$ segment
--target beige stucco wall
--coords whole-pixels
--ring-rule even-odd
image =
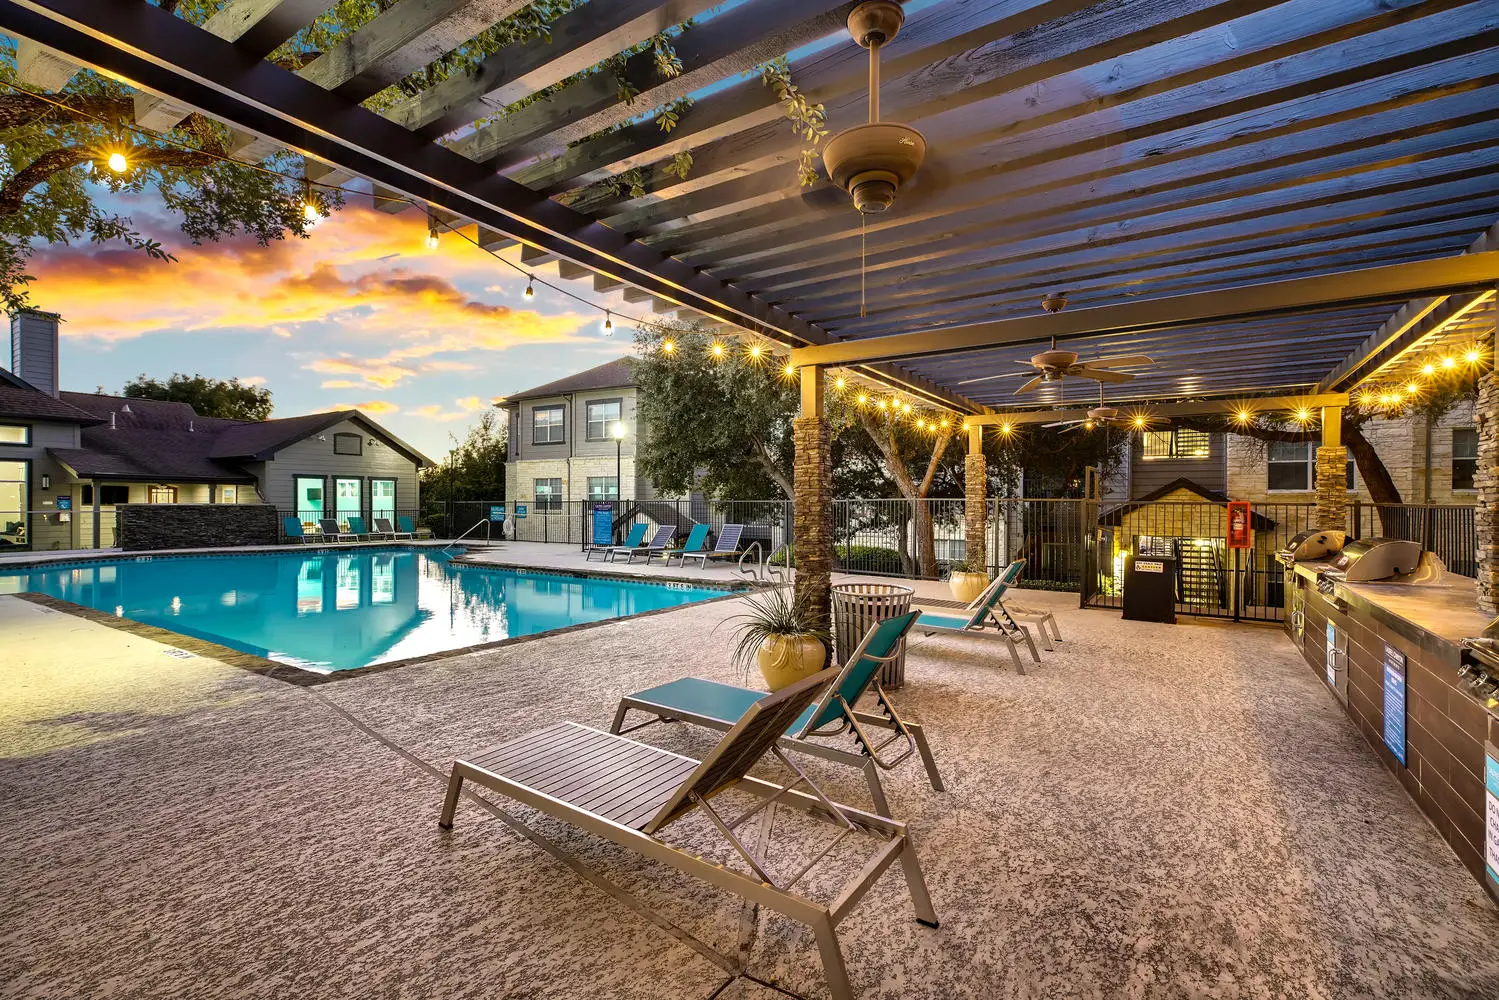
[[[563,480],[563,497],[570,501],[584,501],[588,499],[588,477],[613,477],[616,473],[616,462],[614,454],[604,457],[582,457],[519,461],[506,464],[506,496],[511,502],[534,503],[534,483],[536,479],[557,478]],[[636,492],[637,484],[633,458],[626,456],[620,462],[620,494],[622,499],[649,499]]]

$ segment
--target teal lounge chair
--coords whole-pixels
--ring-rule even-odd
[[[878,814],[891,815],[878,771],[893,769],[914,753],[920,753],[931,786],[938,791],[945,790],[921,726],[901,719],[878,682],[879,668],[900,655],[901,644],[920,613],[912,612],[873,625],[826,693],[797,717],[779,740],[781,746],[863,770]],[[733,728],[765,692],[690,676],[623,697],[618,705],[610,732],[631,732],[656,723],[677,720],[725,732]],[[859,697],[872,688],[880,713],[865,713],[854,709]],[[632,710],[654,717],[624,729],[627,713]],[[876,741],[870,737],[866,726],[891,731],[891,735]],[[888,758],[880,755],[894,742],[904,741],[904,748]],[[851,735],[852,745],[838,746],[829,741]]]
[[[336,519],[324,518],[317,521],[321,531],[324,541],[334,542],[347,541],[358,541],[357,536],[341,529]]]
[[[349,531],[361,540],[372,540],[385,537],[384,533],[379,531],[370,531],[367,527],[362,516],[351,515],[347,518]]]
[[[601,553],[607,561],[612,561],[610,555],[612,551],[621,549],[628,550],[639,547],[644,540],[644,536],[648,526],[646,522],[637,522],[631,526],[629,534],[621,545],[591,545],[585,549],[585,561],[590,561],[593,553]]]
[[[376,531],[386,535],[393,539],[398,539],[402,538],[411,539],[414,535],[408,531],[397,531],[389,518],[384,518],[378,517],[374,519]]]
[[[674,535],[674,528],[668,525],[659,527],[647,544],[627,551],[627,564],[632,563],[636,555],[644,555],[648,565],[654,556],[666,553]],[[613,551],[608,561],[613,561]]]
[[[282,520],[283,533],[287,542],[292,543],[304,544],[307,540],[300,519],[294,516],[284,516]]]
[[[431,528],[415,528],[413,518],[409,516],[398,516],[397,521],[401,532],[409,534],[414,539],[431,539],[433,535]]]
[[[691,530],[682,548],[668,551],[665,555],[665,563],[669,566],[673,558],[681,558],[683,566],[688,556],[706,555],[707,551],[706,541],[710,528],[709,524],[695,524]]]
[[[965,615],[928,611],[921,612],[915,628],[927,636],[943,634],[996,638],[1006,643],[1017,673],[1024,676],[1025,670],[1018,652],[1018,644],[1022,641],[1026,644],[1033,660],[1039,664],[1040,660],[1033,640],[1027,627],[1008,618],[1000,604],[1000,599],[1023,565],[1023,561],[1017,561],[992,581],[982,594],[969,605]]]
[[[738,550],[739,544],[744,528],[743,524],[725,524],[712,550],[689,551],[683,550],[680,564],[684,566],[688,559],[699,559],[704,569],[711,558],[737,558],[740,554]]]

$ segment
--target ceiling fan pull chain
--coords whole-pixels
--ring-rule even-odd
[[[861,233],[861,267],[860,271],[861,287],[860,318],[866,318],[866,246],[865,242],[866,220],[866,213],[860,213]]]

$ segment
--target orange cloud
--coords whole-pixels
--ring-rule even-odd
[[[399,412],[399,407],[387,401],[381,400],[371,400],[350,404],[342,404],[334,408],[341,409],[353,408],[374,416],[390,414]]]
[[[462,409],[454,411],[447,411],[439,404],[429,404],[408,410],[407,414],[427,419],[446,422],[465,418],[470,415],[472,411]]]

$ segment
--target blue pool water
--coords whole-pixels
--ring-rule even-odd
[[[722,597],[725,591],[683,585],[529,573],[454,564],[443,556],[408,547],[307,553],[298,551],[206,557],[146,557],[0,572],[0,594],[32,591],[315,671],[344,670]]]

